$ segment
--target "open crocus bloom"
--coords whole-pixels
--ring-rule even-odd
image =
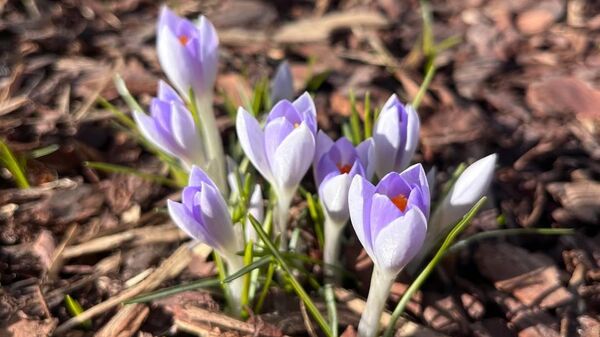
[[[398,99],[396,95],[392,95],[385,104],[380,113],[374,127],[373,133],[374,149],[375,171],[378,177],[382,177],[391,172],[399,172],[405,169],[409,165],[418,144],[419,138],[420,123],[419,118],[415,110],[409,105],[403,105]]]
[[[191,114],[185,106],[182,100],[173,89],[161,80],[159,83],[158,96],[152,100],[150,109],[151,115],[149,116],[142,112],[138,111],[133,111],[133,116],[143,136],[149,141],[163,151],[181,160],[188,170],[194,165],[205,167],[206,163],[206,159],[204,146]]]
[[[278,199],[278,226],[284,231],[288,211],[291,200],[301,180],[310,166],[315,153],[315,136],[317,131],[316,114],[314,103],[308,93],[305,93],[293,102],[282,100],[273,107],[268,116],[263,129],[252,115],[240,107],[238,111],[236,122],[236,129],[241,146],[248,158],[264,178],[268,180],[275,189]]]
[[[331,138],[320,130],[317,136],[315,160],[314,163],[314,176],[319,192],[319,196],[328,215],[336,224],[343,224],[349,219],[348,204],[348,190],[353,177],[358,174],[364,177],[370,177],[369,173],[368,159],[369,153],[372,148],[372,143],[371,139],[366,140],[355,148],[347,138],[343,137],[334,142]]]
[[[159,61],[163,70],[179,92],[187,98],[191,88],[197,97],[207,93],[212,96],[212,92],[216,75],[218,58],[218,49],[219,41],[215,29],[208,19],[201,16],[196,24],[175,14],[165,6],[162,6],[157,28],[157,49]]]
[[[349,205],[352,224],[361,243],[378,268],[385,273],[395,276],[417,253],[421,247],[425,238],[430,205],[430,194],[426,176],[421,165],[417,163],[401,173],[390,172],[375,186],[360,175],[355,176],[349,190]]]

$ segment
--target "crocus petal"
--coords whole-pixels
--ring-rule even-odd
[[[200,33],[200,44],[198,54],[201,55],[202,67],[202,81],[194,81],[200,84],[202,88],[198,85],[196,85],[197,95],[202,95],[204,90],[212,90],[215,81],[218,68],[218,53],[219,39],[215,28],[211,22],[204,16],[200,16],[198,22],[198,26]]]
[[[399,149],[403,148],[401,144],[403,140],[399,114],[396,108],[383,109],[378,118],[373,131],[373,135],[375,158],[375,170],[378,176],[381,177],[390,172],[394,171],[394,165]]]
[[[427,226],[427,220],[421,211],[417,208],[412,208],[404,216],[400,217],[378,232],[374,245],[375,253],[375,261],[379,267],[390,272],[398,273],[419,251],[422,246],[425,239]]]
[[[301,124],[303,121],[301,114],[295,108],[292,103],[286,100],[282,100],[275,104],[271,111],[267,117],[267,124],[277,119],[281,118],[285,118],[289,123],[294,124]]]
[[[202,70],[198,64],[198,60],[194,58],[182,44],[169,27],[164,26],[158,31],[157,42],[157,51],[158,57],[161,67],[169,79],[181,94],[188,98],[190,88],[192,87],[192,81],[198,76],[202,74]]]
[[[371,235],[370,221],[371,215],[371,205],[373,196],[375,192],[375,187],[367,180],[363,176],[356,175],[353,179],[348,194],[348,203],[351,222],[359,240],[368,254],[373,258],[373,247]]]
[[[310,159],[314,157],[315,145],[315,140],[313,135],[305,123],[303,123],[288,135],[283,141],[277,149],[274,156],[274,160],[271,164],[273,175],[280,189],[288,190],[295,189],[312,163]]]
[[[331,176],[335,176],[339,175],[339,171],[335,163],[331,160],[330,156],[323,156],[314,170],[314,175],[315,181],[317,186],[319,186],[327,179]]]
[[[273,181],[273,177],[265,151],[265,145],[264,134],[257,120],[248,113],[247,111],[240,107],[238,110],[236,121],[236,129],[240,144],[245,153],[256,169],[260,172],[263,177],[272,182]]]
[[[371,236],[374,241],[377,235],[380,231],[391,223],[398,218],[402,216],[403,212],[394,205],[388,196],[377,193],[373,195],[370,214],[370,224]]]
[[[169,102],[177,102],[183,104],[184,104],[183,100],[182,100],[174,89],[165,82],[163,80],[159,80],[158,88],[158,92],[157,96],[159,100]]]
[[[373,176],[375,168],[374,161],[374,157],[373,142],[372,138],[369,138],[364,140],[364,141],[357,145],[356,150],[357,154],[362,165],[365,171],[366,178],[370,180]]]
[[[189,175],[188,186],[191,186],[200,187],[203,183],[209,185],[215,189],[218,189],[215,183],[210,178],[206,173],[205,171],[196,166],[192,166],[191,170]]]
[[[176,102],[171,102],[171,125],[174,139],[178,144],[186,152],[186,157],[190,160],[190,164],[205,165],[204,148],[191,114],[184,106]]]
[[[407,198],[411,190],[411,186],[407,182],[399,173],[391,172],[384,176],[381,180],[377,185],[376,192],[382,194],[387,195],[390,199],[401,194]]]
[[[172,29],[175,29],[180,18],[172,11],[165,5],[164,4],[161,8],[158,21],[158,30],[163,29],[161,28],[165,26],[168,27]]]
[[[265,127],[264,133],[265,143],[265,151],[270,164],[272,165],[275,159],[274,157],[277,149],[288,136],[291,132],[295,130],[293,125],[284,117],[280,117],[268,123]]]
[[[313,162],[316,168],[322,156],[329,151],[334,144],[334,142],[323,130],[319,130],[316,137],[316,146],[314,159]]]
[[[225,251],[235,251],[237,248],[235,233],[234,233],[230,215],[226,204],[219,191],[211,185],[202,182],[200,187],[201,191],[197,196],[199,197],[198,204],[202,206],[202,218],[206,232],[210,234],[213,239],[219,246],[215,248]]]
[[[427,177],[421,164],[419,163],[413,165],[402,172],[400,175],[405,181],[410,181],[415,183],[411,188],[418,189],[419,193],[414,194],[418,196],[418,204],[421,210],[427,219],[429,218],[430,211],[429,207],[430,193],[429,183]]]
[[[149,116],[142,112],[137,111],[133,111],[133,117],[140,131],[144,137],[161,150],[172,156],[177,157],[179,154],[177,150],[170,146],[169,141],[165,137],[162,131],[159,131],[157,127],[153,118]]]
[[[287,61],[283,61],[278,67],[271,83],[271,102],[276,102],[284,99],[288,100],[292,100],[294,96],[294,91],[292,74],[289,65]]]
[[[404,151],[402,156],[397,157],[396,160],[400,159],[400,161],[396,163],[395,169],[398,171],[403,170],[409,165],[415,152],[419,142],[420,126],[420,122],[419,117],[415,109],[412,106],[408,105],[405,108],[407,114],[406,129],[406,138]]]
[[[348,219],[349,215],[348,206],[348,191],[352,180],[350,174],[340,174],[324,182],[319,188],[319,194],[328,215],[338,223],[345,223]]]
[[[292,103],[293,105],[307,123],[312,133],[316,134],[317,130],[316,115],[316,108],[314,102],[312,98],[308,92],[305,92]]]
[[[217,245],[210,235],[208,235],[202,224],[195,220],[189,210],[182,204],[171,200],[167,200],[167,206],[169,214],[174,223],[189,236],[214,248],[216,248]]]
[[[465,169],[464,171],[457,180],[450,194],[450,203],[453,205],[460,205],[473,204],[479,200],[485,193],[488,189],[493,177],[494,170],[497,158],[497,154],[491,154],[475,162]]]

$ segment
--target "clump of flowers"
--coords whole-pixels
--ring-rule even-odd
[[[410,165],[419,141],[420,120],[414,107],[402,104],[396,95],[389,97],[374,123],[372,136],[358,140],[341,137],[336,140],[318,130],[316,105],[307,91],[295,99],[292,75],[288,62],[281,63],[270,85],[271,92],[266,100],[274,104],[263,117],[259,112],[239,107],[235,121],[237,140],[247,161],[240,166],[230,158],[226,169],[226,159],[213,112],[213,93],[217,67],[219,42],[215,29],[207,18],[201,16],[196,23],[180,17],[163,6],[157,27],[157,48],[159,61],[172,87],[165,82],[159,82],[157,97],[152,100],[149,115],[141,111],[133,111],[134,121],[145,140],[181,164],[188,176],[188,182],[181,192],[181,201],[168,200],[168,211],[174,223],[192,238],[211,247],[225,260],[230,278],[228,286],[233,298],[231,311],[238,316],[255,292],[259,274],[251,271],[273,261],[253,256],[255,248],[264,255],[269,249],[283,271],[290,271],[284,258],[295,255],[272,251],[278,239],[282,250],[286,251],[290,208],[304,177],[311,167],[324,220],[323,260],[326,266],[338,265],[344,225],[350,220],[357,237],[374,264],[366,308],[358,326],[359,337],[372,337],[378,334],[380,317],[396,276],[416,257],[416,264],[430,253],[449,230],[486,192],[493,177],[496,154],[485,157],[468,167],[445,196],[440,197],[440,206],[431,211],[432,197],[428,178],[421,164]],[[326,334],[330,336],[337,329],[327,324],[291,272],[282,280],[290,283]],[[252,175],[252,166],[268,184],[274,198],[271,203],[264,202],[269,190]],[[271,282],[275,268],[270,265],[266,284]],[[298,234],[292,248],[298,250]],[[326,276],[334,276],[331,269],[326,268]],[[274,225],[270,226],[271,213]],[[265,300],[263,294],[257,301]]]

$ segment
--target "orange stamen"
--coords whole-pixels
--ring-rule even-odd
[[[351,171],[352,167],[352,165],[346,164],[348,165],[343,165],[339,163],[336,165],[338,169],[341,174],[348,173]]]
[[[392,202],[397,208],[403,212],[404,212],[407,206],[408,199],[403,195],[401,194],[398,195],[392,198],[390,198]]]
[[[299,126],[300,124],[299,123],[295,123],[293,124],[294,128],[300,127]]]
[[[180,43],[184,46],[188,43],[189,39],[188,36],[184,35],[180,35],[178,38]]]

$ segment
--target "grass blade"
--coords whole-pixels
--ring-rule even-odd
[[[327,322],[318,310],[316,306],[304,289],[293,275],[291,270],[282,256],[274,244],[263,229],[261,224],[249,213],[248,217],[257,234],[263,242],[265,246],[272,254],[279,264],[281,268],[285,273],[291,285],[297,294],[301,299],[310,313],[327,337],[332,337],[332,333],[330,328],[327,323]]]
[[[263,257],[254,262],[250,264],[247,264],[242,268],[235,273],[227,277],[223,280],[223,283],[228,283],[251,272],[253,270],[264,266],[269,264],[272,260],[271,256],[263,256]]]
[[[164,185],[176,188],[183,187],[176,182],[168,178],[157,175],[146,173],[140,171],[129,167],[118,165],[106,163],[98,162],[84,162],[85,166],[96,169],[111,173],[122,173],[135,175],[141,178],[155,182]]]
[[[3,140],[0,140],[0,163],[8,169],[12,175],[14,179],[17,186],[21,189],[25,189],[31,187],[27,179],[24,171],[22,167],[14,154],[6,144]]]
[[[64,299],[67,310],[70,314],[71,316],[75,317],[79,315],[84,311],[80,304],[73,298],[70,295],[66,294]],[[82,327],[86,329],[90,329],[92,326],[91,320],[86,320],[81,323]]]
[[[571,235],[575,234],[575,229],[571,228],[514,228],[512,229],[505,229],[491,230],[478,233],[457,242],[449,248],[448,253],[453,253],[468,246],[473,243],[484,239],[503,236],[526,235],[530,234],[535,235]]]
[[[124,304],[143,303],[159,299],[173,295],[182,292],[201,288],[205,288],[217,286],[221,284],[220,280],[213,278],[209,279],[204,279],[181,285],[166,288],[156,291],[141,295],[124,302]]]

